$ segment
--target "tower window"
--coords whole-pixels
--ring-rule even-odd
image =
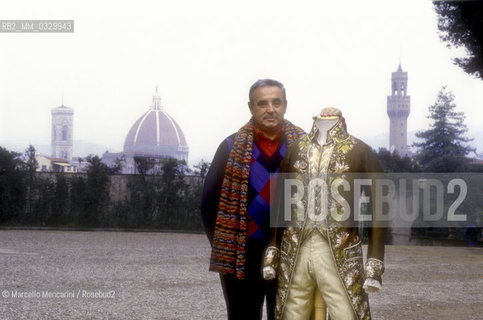
[[[62,131],[62,140],[65,140],[63,141],[67,140],[67,133],[68,129],[67,126],[63,126]]]

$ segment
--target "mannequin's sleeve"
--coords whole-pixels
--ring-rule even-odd
[[[382,275],[384,272],[384,259],[385,249],[384,251],[387,228],[387,224],[388,223],[376,220],[375,204],[377,195],[373,183],[373,187],[371,191],[373,200],[372,201],[372,217],[373,225],[369,230],[369,238],[367,258],[365,269],[366,282],[364,286],[366,289],[370,287],[375,291],[381,288],[382,282]],[[369,175],[374,174],[374,177],[381,177],[383,171],[375,154],[368,146],[365,151],[365,170]]]

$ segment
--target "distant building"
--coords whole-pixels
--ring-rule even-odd
[[[52,158],[64,159],[70,164],[72,160],[73,148],[73,116],[74,110],[63,105],[60,106],[55,108],[51,109],[52,121],[51,148],[51,154]]]
[[[69,172],[71,173],[76,171],[73,165],[64,159],[49,157],[40,154],[36,154],[36,159],[38,163],[37,172]]]
[[[85,157],[73,157],[72,160],[72,164],[74,167],[74,171],[83,173],[87,172],[89,166],[89,162],[87,161]]]
[[[134,157],[142,157],[158,159],[167,158],[174,158],[180,160],[188,161],[188,155],[189,149],[181,127],[177,123],[164,109],[161,103],[161,98],[158,93],[158,87],[152,99],[152,103],[148,110],[136,120],[128,132],[125,140],[123,152],[115,153],[105,152],[102,157],[102,161],[110,166],[114,165],[115,159],[125,156],[125,164],[122,173],[132,174],[136,172]]]
[[[387,97],[387,113],[390,119],[390,127],[389,150],[392,151],[396,151],[399,155],[404,156],[409,155],[407,143],[407,121],[410,111],[410,98],[407,94],[408,74],[402,70],[401,63],[396,72],[392,72],[391,80],[392,84],[392,95]]]

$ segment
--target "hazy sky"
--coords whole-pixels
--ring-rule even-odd
[[[191,159],[202,157],[209,161],[220,141],[244,124],[250,117],[247,105],[249,86],[259,78],[275,78],[284,83],[287,89],[288,107],[286,118],[307,130],[311,127],[311,117],[326,106],[336,106],[343,111],[350,132],[358,137],[371,136],[389,132],[389,122],[386,111],[386,99],[390,92],[390,76],[397,68],[401,57],[402,68],[409,73],[408,93],[411,97],[411,113],[408,119],[408,131],[428,128],[427,107],[435,101],[438,90],[445,84],[455,93],[458,111],[465,111],[467,125],[483,125],[483,81],[472,78],[450,62],[457,52],[448,49],[439,41],[435,14],[430,1],[421,0],[399,1],[210,1],[185,0],[181,1],[140,1],[123,4],[118,1],[9,1],[0,3],[0,19],[75,19],[75,32],[66,34],[17,34],[0,33],[0,144],[50,144],[50,109],[60,105],[64,92],[64,104],[75,109],[74,139],[91,141],[121,152],[128,129],[148,109],[157,84],[166,111],[180,124],[188,141]]]

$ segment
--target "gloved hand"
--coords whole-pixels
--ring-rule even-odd
[[[274,246],[270,246],[265,249],[265,251],[263,259],[262,272],[262,276],[264,280],[274,280],[276,277],[276,271],[278,268],[279,261],[280,257],[279,249]]]
[[[273,267],[267,266],[268,267],[263,267],[262,271],[262,275],[264,280],[275,280],[276,276],[276,271]]]
[[[377,293],[382,287],[382,276],[384,272],[384,262],[378,259],[373,258],[369,258],[366,263],[365,268],[365,281],[363,285],[363,289],[368,293]]]

